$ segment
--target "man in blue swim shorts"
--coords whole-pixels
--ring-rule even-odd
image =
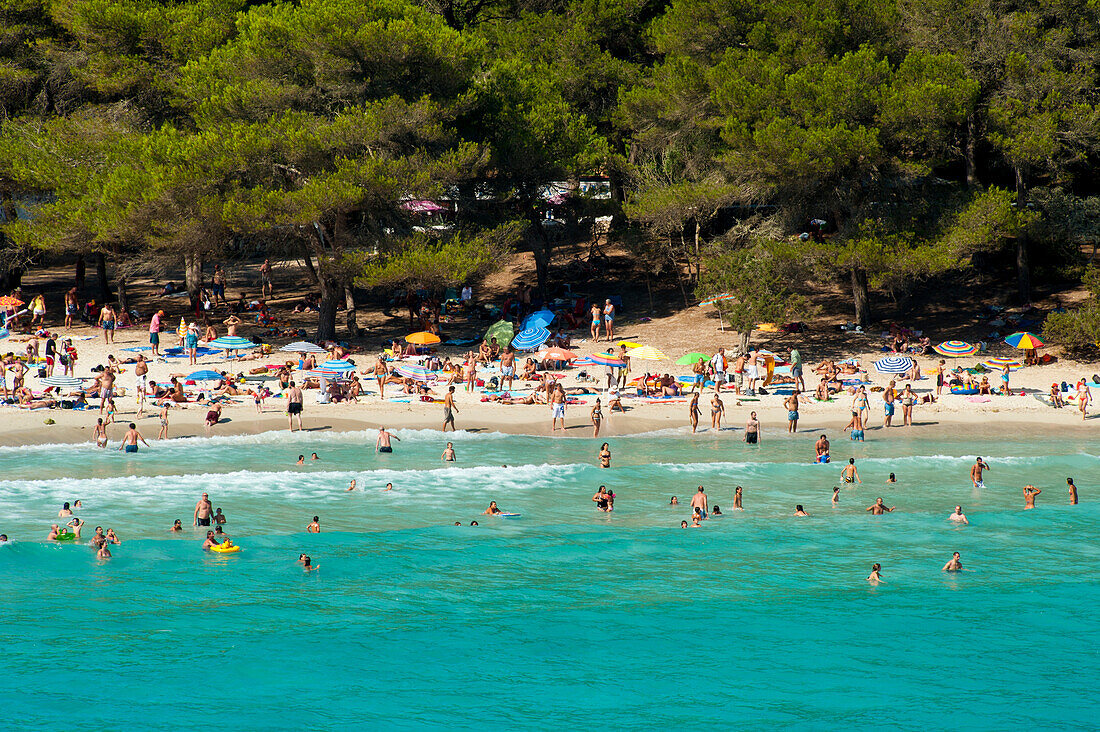
[[[134,453],[138,452],[138,447],[137,443],[139,439],[146,447],[150,447],[137,429],[135,423],[130,423],[129,428],[120,446],[119,450],[129,453]]]

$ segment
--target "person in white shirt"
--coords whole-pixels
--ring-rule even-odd
[[[719,348],[717,353],[713,356],[710,363],[711,367],[715,374],[714,378],[716,391],[720,393],[722,384],[727,382],[727,376],[728,362],[726,358],[724,348]]]

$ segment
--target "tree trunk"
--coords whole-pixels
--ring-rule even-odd
[[[318,326],[315,340],[319,342],[336,340],[336,318],[339,302],[339,298],[343,296],[343,288],[334,280],[328,277],[322,276],[320,280],[321,286],[321,295],[318,312]]]
[[[0,294],[6,294],[15,289],[21,287],[21,279],[25,270],[21,267],[12,267],[0,275]]]
[[[871,317],[869,303],[867,274],[865,270],[854,265],[851,269],[851,280],[856,323],[863,328],[869,327]]]
[[[357,307],[355,295],[352,287],[345,285],[346,326],[352,337],[357,338],[361,336],[361,330],[358,325],[357,320]]]
[[[302,242],[301,246],[302,250],[302,258],[310,280],[315,286],[320,286],[320,279],[312,260],[312,255],[306,242]],[[321,236],[319,229],[317,234]]]
[[[192,310],[198,312],[198,306],[202,284],[203,275],[202,271],[203,267],[203,259],[201,255],[196,253],[184,253],[184,264],[185,284]]]
[[[739,342],[740,352],[744,354],[749,354],[749,343],[751,335],[751,330],[747,331],[739,331]]]
[[[528,217],[535,235],[536,245],[532,248],[535,259],[538,287],[544,302],[549,302],[548,271],[552,249],[552,245],[542,225],[538,209],[533,204],[528,207]]]
[[[1016,238],[1016,260],[1018,295],[1022,305],[1030,305],[1030,275],[1027,230],[1021,230]],[[1015,170],[1016,180],[1016,202],[1017,210],[1022,213],[1026,207],[1027,201],[1027,189],[1025,172],[1018,166]]]
[[[96,275],[99,287],[99,299],[103,302],[108,302],[111,296],[108,277],[107,276],[105,256],[100,251],[95,254]]]
[[[975,119],[975,115],[971,114],[967,120],[967,125],[965,147],[965,166],[966,184],[968,188],[976,188],[979,184],[976,167],[977,124]]]
[[[695,271],[695,277],[694,281],[697,286],[701,273],[700,236],[700,229],[701,229],[698,218],[697,216],[694,220],[694,249]]]

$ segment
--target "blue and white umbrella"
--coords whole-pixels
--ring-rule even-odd
[[[190,381],[221,381],[224,377],[219,373],[215,371],[207,369],[208,370],[199,370],[188,375],[185,380]]]
[[[9,330],[6,328],[0,327],[0,339],[7,338],[10,334]]]
[[[325,378],[339,378],[344,377],[355,370],[355,364],[343,359],[327,361],[319,365],[312,373],[313,375]]]
[[[879,373],[892,374],[902,374],[908,372],[914,367],[915,363],[912,358],[905,356],[887,356],[875,362],[874,367]]]
[[[325,349],[311,342],[300,341],[289,344],[279,349],[282,352],[322,354],[327,353]]]
[[[525,329],[544,328],[554,321],[555,315],[552,311],[544,309],[531,314],[524,320],[523,327]]]
[[[243,350],[255,348],[259,345],[246,338],[238,336],[224,336],[207,343],[208,347],[226,351],[233,350]]]
[[[518,350],[530,351],[537,350],[544,342],[550,338],[550,333],[545,327],[537,327],[523,330],[513,338],[511,345]]]
[[[78,378],[63,375],[47,376],[39,381],[43,386],[54,387],[60,389],[77,389],[82,387],[82,380]]]

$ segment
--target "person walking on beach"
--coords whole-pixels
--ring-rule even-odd
[[[452,431],[456,431],[454,416],[454,412],[458,411],[454,403],[454,395],[455,387],[451,385],[444,397],[443,418],[443,424],[442,431],[445,432],[449,424]]]
[[[1028,485],[1023,488],[1023,493],[1025,500],[1025,510],[1031,509],[1035,509],[1035,497],[1042,492],[1041,490],[1036,488],[1032,485]]]
[[[848,465],[845,466],[842,471],[842,479],[845,484],[862,483],[857,471],[854,458],[850,458]]]
[[[1074,482],[1073,478],[1067,478],[1066,480],[1068,487],[1069,496],[1071,505],[1078,505],[1078,497],[1077,488]]]
[[[376,442],[376,453],[392,453],[393,451],[391,443],[391,439],[401,441],[398,437],[387,431],[384,427],[380,427]]]
[[[614,330],[615,308],[610,299],[606,299],[603,311],[605,332],[607,341],[610,342],[614,339]]]
[[[272,271],[269,259],[265,259],[260,268],[261,284],[261,292],[263,297],[268,298],[272,297],[273,292],[271,275]]]
[[[128,453],[134,453],[138,452],[138,447],[137,443],[139,439],[147,448],[149,446],[136,427],[136,423],[130,423],[127,431],[120,446],[119,450]]]
[[[298,387],[294,381],[290,381],[290,387],[287,392],[288,405],[287,410],[289,431],[294,432],[294,421],[297,417],[299,431],[303,430],[302,421],[302,416],[304,397],[302,390]]]
[[[689,406],[689,422],[692,428],[692,433],[695,434],[698,427],[700,412],[699,403],[698,405],[700,393],[695,391],[692,396]]]
[[[746,428],[744,436],[744,441],[748,444],[758,444],[761,439],[761,426],[755,411],[752,411],[746,423]]]
[[[565,414],[566,410],[564,390],[558,384],[554,384],[550,389],[549,399],[552,415],[552,432],[557,429],[556,425],[560,418],[562,431],[565,431]]]
[[[193,517],[193,527],[204,526],[210,526],[212,521],[213,509],[212,503],[209,498],[208,494],[204,492],[195,507]]]
[[[794,380],[796,392],[805,391],[806,389],[805,382],[803,376],[803,362],[799,350],[795,348],[791,348],[789,360],[791,364],[790,370],[791,376]]]
[[[697,493],[691,499],[690,505],[694,513],[697,509],[704,517],[709,513],[708,498],[703,486],[699,485],[697,489]]]
[[[799,402],[798,397],[799,391],[797,389],[785,400],[784,404],[788,411],[788,432],[792,434],[797,433],[797,425],[799,417]]]
[[[599,398],[596,398],[594,406],[591,411],[590,417],[593,425],[593,438],[598,437],[603,416],[602,411],[601,402]]]
[[[724,404],[721,399],[719,393],[716,391],[711,400],[712,428],[716,430],[721,430],[721,421],[724,415]]]
[[[728,363],[724,348],[719,348],[717,353],[713,356],[710,363],[711,369],[714,375],[715,389],[716,393],[720,393],[722,384],[727,382],[727,377]]]
[[[158,433],[157,440],[168,439],[168,418],[169,402],[165,400],[162,404],[159,417],[160,421],[160,429]]]
[[[1077,404],[1082,416],[1082,420],[1086,420],[1088,407],[1091,401],[1091,392],[1085,380],[1081,379],[1078,383],[1077,388]]]
[[[970,475],[972,482],[974,488],[979,489],[984,488],[983,471],[990,470],[990,466],[983,461],[981,457],[977,457],[976,462],[971,468]]]

